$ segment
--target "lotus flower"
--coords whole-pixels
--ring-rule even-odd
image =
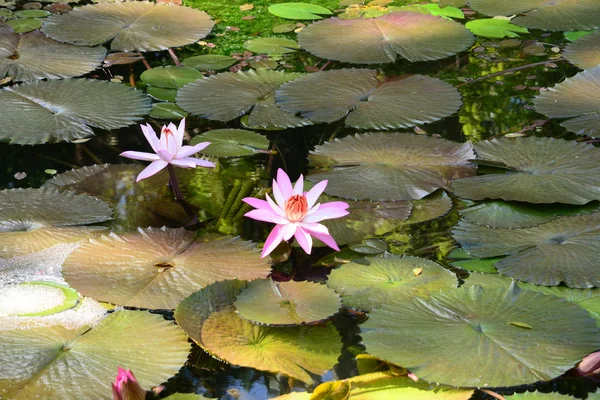
[[[118,372],[115,381],[112,385],[113,399],[116,400],[144,400],[146,396],[146,391],[142,389],[137,380],[131,371],[118,367]]]
[[[144,135],[151,146],[154,153],[149,153],[133,151],[126,151],[120,154],[121,156],[133,159],[147,161],[151,161],[151,164],[142,171],[137,177],[136,182],[149,177],[159,172],[170,164],[176,166],[184,168],[195,168],[196,166],[209,167],[215,167],[214,163],[204,160],[192,157],[191,156],[205,148],[211,143],[209,142],[204,142],[191,146],[182,146],[182,144],[185,128],[185,118],[180,123],[178,129],[172,122],[167,126],[162,127],[160,139],[157,136],[150,124],[140,125]]]
[[[268,236],[261,254],[261,259],[273,251],[281,241],[291,239],[293,235],[307,255],[311,253],[312,243],[312,237],[316,238],[335,250],[339,251],[339,247],[324,225],[317,223],[323,220],[337,218],[347,215],[348,204],[344,202],[315,203],[324,190],[327,184],[327,180],[321,181],[307,192],[302,191],[304,183],[302,174],[293,188],[288,175],[280,168],[277,173],[277,179],[273,181],[273,194],[275,198],[275,203],[267,193],[266,201],[254,198],[244,198],[243,201],[257,209],[244,214],[250,218],[261,221],[275,223],[276,225]]]

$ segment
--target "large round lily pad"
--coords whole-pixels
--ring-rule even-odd
[[[111,51],[157,51],[193,43],[206,36],[211,30],[214,24],[206,13],[192,8],[171,6],[146,2],[126,2],[104,3],[79,7],[66,14],[56,14],[47,18],[42,29],[43,33],[56,40],[79,45],[99,45],[111,40]]]
[[[486,0],[468,0],[469,5],[476,11],[489,16],[509,16],[518,15],[510,22],[527,28],[558,31],[563,30],[587,30],[600,28],[600,3],[595,0],[555,0],[551,1],[545,0],[528,0],[508,1]]]
[[[492,140],[474,144],[478,163],[491,165],[508,170],[503,174],[489,174],[452,181],[452,189],[458,196],[481,201],[485,198],[521,201],[533,203],[551,203],[584,204],[594,200],[600,200],[600,150],[589,144],[566,141],[558,139],[529,137],[528,138]]]
[[[386,129],[406,127],[435,121],[455,113],[461,105],[460,93],[454,87],[438,79],[422,75],[414,75],[407,78],[383,83],[377,79],[377,70],[365,69],[342,69],[319,72],[303,76],[281,86],[277,91],[276,102],[283,110],[295,114],[299,113],[303,117],[315,122],[333,122],[348,115],[345,125],[363,129]]]
[[[579,73],[573,77],[566,79],[547,91],[542,93],[534,99],[534,104],[537,111],[552,118],[571,118],[560,124],[568,130],[580,134],[596,137],[600,132],[600,102],[597,95],[600,90],[600,66],[598,66]]]
[[[311,24],[299,33],[298,40],[301,47],[322,58],[361,64],[374,64],[394,62],[398,56],[411,61],[424,61],[445,58],[467,49],[473,43],[474,37],[463,25],[441,17],[411,12],[395,12],[377,18],[344,20],[336,18],[331,18]]]
[[[74,307],[79,302],[79,294],[74,290],[64,285],[56,284],[52,282],[43,282],[27,282],[16,285],[9,285],[0,289],[0,315],[25,316],[44,316],[54,314]]]
[[[583,69],[589,69],[600,65],[600,32],[595,32],[575,41],[567,46],[564,52],[564,57],[568,59],[572,63]]]
[[[191,113],[211,120],[228,121],[241,116],[251,110],[247,125],[261,127],[296,127],[310,125],[310,121],[304,119],[283,111],[274,104],[275,89],[285,82],[297,78],[300,74],[287,74],[281,71],[275,71],[263,69],[235,73],[229,72],[214,75],[190,84],[179,90],[177,97],[177,104]]]
[[[93,135],[92,127],[110,130],[128,126],[141,119],[150,109],[150,102],[144,94],[120,84],[96,80],[79,79],[71,80],[37,81],[9,87],[0,91],[0,106],[3,116],[3,122],[0,126],[0,140],[8,140],[15,144],[36,144],[77,139]]]
[[[459,386],[476,387],[512,386],[555,378],[574,366],[582,357],[600,347],[600,333],[593,320],[586,312],[576,305],[555,297],[520,289],[514,285],[508,288],[483,288],[479,286],[447,290],[431,295],[430,299],[417,298],[396,300],[370,313],[368,321],[362,326],[361,335],[369,353],[404,367],[422,379]],[[403,338],[399,346],[398,338]]]
[[[600,252],[596,243],[600,236],[600,213],[587,215],[568,217],[561,217],[535,227],[518,229],[490,228],[461,221],[454,231],[454,237],[468,254],[482,258],[506,255],[502,260],[497,261],[494,265],[501,273],[519,280],[541,285],[552,286],[563,282],[570,287],[579,288],[600,287],[600,270],[596,267]]]
[[[37,30],[24,34],[17,34],[5,29],[0,25],[0,79],[6,76],[13,76],[15,81],[29,81],[39,79],[56,79],[67,78],[85,74],[93,70],[102,64],[106,51],[102,46],[95,47],[73,46],[57,42],[45,36]]]
[[[186,336],[180,328],[159,316],[140,311],[129,311],[121,310],[111,314],[94,327],[87,326],[78,330],[68,330],[61,326],[9,331],[0,331],[0,393],[10,399],[54,398],[79,400],[85,398],[112,399],[110,384],[116,375],[117,367],[131,369],[142,387],[148,388],[159,384],[177,373],[186,360],[190,348]]]
[[[417,257],[387,254],[379,257],[368,257],[370,266],[353,262],[344,265],[332,271],[326,284],[341,295],[345,306],[367,311],[371,311],[399,298],[411,298],[415,296],[427,297],[431,293],[447,288],[457,287],[458,281],[456,275],[431,261]]]
[[[279,328],[256,325],[242,319],[235,312],[232,303],[246,285],[244,281],[234,281],[217,282],[195,293],[181,302],[174,313],[177,322],[195,342],[215,356],[232,364],[263,370],[282,373],[306,382],[312,383],[312,378],[307,372],[321,374],[332,368],[340,354],[341,340],[335,327],[330,324]]]
[[[436,138],[405,133],[391,132],[393,133],[369,133],[345,137],[316,147],[309,157],[311,165],[321,167],[328,167],[330,171],[315,174],[308,177],[312,182],[329,181],[326,191],[328,194],[351,199],[385,201],[420,199],[440,188],[446,187],[449,180],[474,174],[469,162],[474,156],[472,145],[468,143],[458,143]]]
[[[156,309],[173,309],[183,299],[195,291],[216,281],[235,278],[248,279],[265,278],[270,272],[270,267],[266,261],[259,258],[251,243],[228,237],[216,238],[195,238],[195,233],[182,229],[154,228],[140,229],[138,233],[104,236],[84,244],[70,254],[63,264],[63,276],[68,283],[85,295],[115,304]]]
[[[244,319],[252,322],[270,325],[294,325],[322,321],[337,313],[342,304],[339,295],[324,285],[317,283],[305,281],[301,282],[294,281],[282,282],[276,282],[270,279],[261,279],[249,283],[248,287],[242,290],[234,303],[237,313]]]

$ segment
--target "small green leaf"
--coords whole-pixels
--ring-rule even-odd
[[[168,66],[166,67],[159,67],[148,70],[141,74],[141,80],[148,85],[164,88],[178,89],[189,83],[193,82],[204,77],[198,70],[193,68],[182,66],[184,67]]]
[[[174,102],[177,94],[177,89],[148,86],[146,89],[146,91],[149,95],[158,100],[163,101]]]
[[[463,19],[465,18],[464,13],[458,8],[450,6],[440,8],[439,4],[431,3],[429,4],[420,4],[412,5],[401,7],[388,7],[392,11],[405,11],[416,12],[424,14],[430,14],[435,16],[439,16],[450,19],[450,18]]]
[[[318,5],[299,2],[294,2],[290,3],[286,3],[276,4],[269,6],[268,11],[273,14],[281,18],[303,20],[312,20],[321,19],[323,18],[316,14],[325,15],[329,15],[334,14],[328,9]]]
[[[173,120],[181,119],[187,116],[189,114],[182,109],[176,104],[167,102],[157,103],[153,104],[152,109],[148,115],[155,118]]]
[[[512,37],[518,37],[518,33],[527,33],[529,32],[527,28],[522,27],[511,24],[509,20],[505,19],[489,18],[491,19],[482,19],[470,21],[466,23],[465,27],[469,29],[473,33],[479,36],[495,38]]]
[[[531,325],[521,322],[509,322],[506,324],[509,324],[518,327],[526,329],[533,329]]]
[[[11,27],[15,33],[23,33],[32,31],[36,29],[41,28],[42,24],[41,20],[33,18],[23,18],[11,20],[4,22]]]
[[[278,25],[276,26],[272,29],[273,33],[285,33],[294,31],[297,27],[295,24],[289,23],[291,24],[284,24]]]
[[[369,238],[364,240],[359,243],[355,244],[349,244],[350,249],[357,253],[371,255],[380,254],[384,253],[387,249],[387,243],[381,240],[373,238]]]
[[[183,60],[183,65],[187,67],[193,68],[202,71],[215,71],[224,69],[229,67],[236,63],[237,60],[232,57],[224,55],[210,54],[208,55],[203,55],[191,57]]]
[[[14,12],[14,16],[18,18],[43,18],[51,14],[50,12],[43,10],[22,10]]]
[[[255,132],[238,129],[219,129],[206,132],[199,136],[195,136],[190,142],[191,146],[208,140],[212,144],[201,152],[204,154],[220,157],[236,157],[254,155],[260,150],[267,150],[269,146],[269,140],[265,137]]]
[[[244,48],[255,53],[262,53],[274,56],[281,56],[285,54],[294,52],[301,47],[293,40],[282,38],[270,37],[265,38],[260,38],[244,42]]]
[[[591,31],[578,31],[564,32],[564,36],[567,40],[572,41],[574,41],[578,39],[588,35],[595,32],[594,30],[589,30]]]

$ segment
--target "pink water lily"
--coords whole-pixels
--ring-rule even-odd
[[[304,182],[302,174],[293,188],[288,175],[280,168],[277,173],[277,179],[273,181],[274,202],[267,193],[266,201],[254,198],[244,198],[243,201],[256,208],[244,215],[256,220],[275,223],[276,225],[268,236],[261,254],[261,259],[273,251],[281,241],[291,239],[293,235],[307,255],[311,253],[312,245],[312,237],[316,238],[335,250],[340,251],[338,246],[326,227],[318,222],[324,220],[342,217],[348,214],[348,204],[344,202],[315,203],[324,190],[327,184],[326,180],[320,182],[307,192],[303,191]]]
[[[133,374],[129,369],[126,370],[118,366],[118,372],[115,381],[112,385],[113,399],[116,400],[143,400],[146,396],[146,391],[142,388]]]
[[[204,160],[192,157],[191,156],[210,145],[210,142],[205,142],[199,143],[193,146],[182,146],[182,144],[185,128],[185,119],[183,119],[177,128],[172,122],[167,126],[163,126],[161,131],[160,140],[150,124],[140,125],[144,135],[151,146],[154,153],[150,153],[133,151],[126,151],[120,154],[121,156],[133,159],[147,161],[151,161],[151,164],[142,171],[137,177],[136,182],[149,177],[159,172],[170,164],[176,166],[184,168],[195,168],[196,166],[207,167],[215,167],[214,163]]]

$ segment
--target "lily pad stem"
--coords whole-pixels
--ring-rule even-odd
[[[560,58],[553,60],[549,60],[528,64],[513,68],[508,69],[487,75],[457,85],[458,88],[465,85],[474,83],[479,81],[486,80],[490,78],[503,75],[508,74],[525,69],[531,68],[542,65],[564,61],[568,61],[564,58]]]
[[[172,190],[175,195],[176,200],[181,206],[190,218],[184,226],[188,229],[193,230],[197,229],[199,224],[198,215],[189,203],[185,201],[181,192],[174,168],[171,164],[167,164],[167,168],[170,176],[169,183]]]
[[[168,51],[169,54],[173,60],[176,66],[180,66],[182,65],[180,61],[177,56],[171,48],[169,48]]]

